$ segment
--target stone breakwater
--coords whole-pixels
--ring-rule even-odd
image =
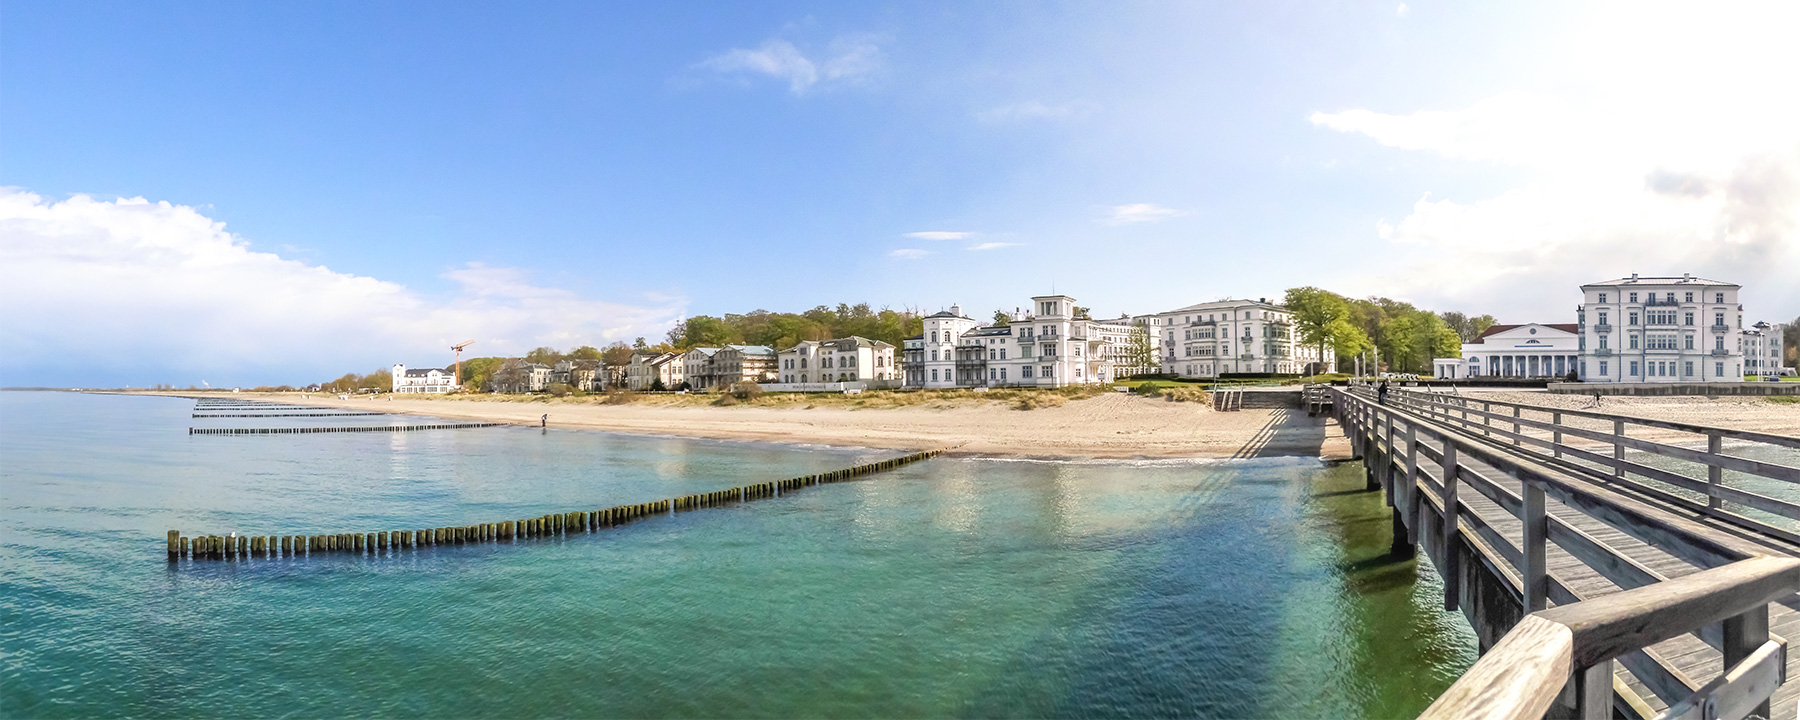
[[[547,514],[540,517],[415,530],[389,530],[307,535],[182,535],[179,530],[167,531],[167,555],[171,562],[186,558],[196,560],[222,560],[255,557],[301,557],[319,554],[372,554],[418,547],[516,541],[521,539],[552,538],[577,533],[590,533],[645,517],[776,497],[809,486],[848,481],[938,456],[942,451],[931,450],[835,471],[649,502],[599,509]]]

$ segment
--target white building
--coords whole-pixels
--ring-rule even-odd
[[[1580,378],[1587,382],[1742,382],[1744,374],[1744,358],[1738,342],[1742,323],[1742,309],[1738,302],[1738,285],[1685,275],[1680,277],[1641,277],[1635,274],[1628,278],[1582,285],[1583,300],[1577,317],[1580,328]]]
[[[627,367],[626,386],[633,391],[648,391],[654,389],[659,379],[663,389],[670,390],[676,389],[684,381],[685,371],[684,354],[675,352],[665,352],[659,353],[639,352],[634,354]]]
[[[1329,371],[1335,365],[1335,352],[1328,346],[1324,349],[1299,343],[1294,335],[1292,315],[1284,306],[1263,300],[1226,300],[1192,305],[1166,312],[1142,316],[1159,335],[1163,372],[1189,378],[1210,378],[1232,373],[1308,374]]]
[[[697,347],[689,350],[682,355],[684,381],[693,389],[702,390],[711,386],[716,379],[712,372],[712,357],[721,349],[712,347]]]
[[[1492,325],[1474,340],[1461,346],[1462,358],[1439,358],[1434,360],[1434,376],[1440,379],[1462,379],[1486,377],[1525,378],[1562,377],[1573,371],[1579,362],[1580,348],[1580,330],[1577,324],[1528,323],[1515,325]]]
[[[888,343],[855,336],[823,341],[803,341],[791,348],[780,352],[778,358],[780,382],[785,384],[804,383],[830,383],[897,379],[899,375],[894,356],[894,347]]]
[[[1744,359],[1744,373],[1748,376],[1779,376],[1783,374],[1783,363],[1784,335],[1787,325],[1780,323],[1757,322],[1751,328],[1743,330],[1739,339],[1740,349]]]
[[[402,364],[397,364],[392,367],[392,393],[447,393],[455,388],[455,380],[452,372],[434,368],[409,370]]]
[[[1015,386],[1056,387],[1110,382],[1113,378],[1111,339],[1125,336],[1122,327],[1108,327],[1078,314],[1074,298],[1064,294],[1033,297],[1032,312],[1014,311],[1006,324],[983,325],[963,315],[959,306],[925,317],[923,335],[908,341],[908,352],[922,355],[916,368],[909,358],[906,369],[909,386],[933,388]],[[919,348],[911,348],[916,338]]]
[[[1159,372],[1162,355],[1162,332],[1156,327],[1152,327],[1153,316],[1133,317],[1126,315],[1113,320],[1099,321],[1097,326],[1106,342],[1103,347],[1114,368],[1115,379]],[[1141,326],[1143,330],[1143,340],[1147,345],[1148,365],[1138,363],[1132,345],[1132,334]]]
[[[901,377],[905,387],[925,387],[925,334],[903,339],[903,352],[900,364]]]

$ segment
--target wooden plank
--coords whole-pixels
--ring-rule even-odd
[[[1737,616],[1800,590],[1800,558],[1755,557],[1699,573],[1608,596],[1543,611],[1539,616],[1569,627],[1575,640],[1574,664],[1587,667],[1635,649],[1666,640],[1706,624]]]
[[[1528,615],[1442,695],[1420,716],[1420,720],[1535,720],[1542,718],[1561,691],[1563,684],[1573,669],[1573,633],[1569,628],[1536,615]]]

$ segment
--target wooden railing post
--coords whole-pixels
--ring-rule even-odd
[[[1521,571],[1526,614],[1546,609],[1549,580],[1546,562],[1548,520],[1546,510],[1546,496],[1543,486],[1521,479],[1523,541],[1521,546],[1523,550]]]
[[[1708,463],[1708,505],[1712,508],[1722,508],[1722,500],[1719,490],[1722,483],[1722,467],[1716,464]],[[1715,457],[1722,454],[1722,436],[1718,431],[1708,432],[1708,454]]]
[[[1491,419],[1488,415],[1491,411],[1491,402],[1483,402],[1482,412],[1484,413],[1482,420],[1483,427],[1483,435],[1487,437],[1491,437]]]
[[[1747,658],[1769,640],[1769,607],[1765,605],[1748,612],[1722,620],[1723,640],[1722,652],[1724,671],[1729,671]],[[1769,699],[1764,699],[1753,714],[1762,717],[1771,717]]]
[[[1515,421],[1512,425],[1512,431],[1515,436],[1512,441],[1514,446],[1519,446],[1521,442],[1520,434],[1521,426],[1519,422]],[[1521,408],[1515,405],[1513,409],[1513,416],[1517,418],[1521,417]]]
[[[1442,436],[1442,481],[1441,497],[1443,509],[1443,520],[1441,524],[1440,555],[1445,586],[1445,610],[1450,611],[1457,610],[1460,604],[1460,575],[1458,541],[1459,531],[1459,519],[1457,493],[1458,479],[1458,459],[1456,446],[1448,436]]]
[[[1574,717],[1580,720],[1612,720],[1614,660],[1606,660],[1575,672],[1566,687],[1572,693]]]
[[[1417,425],[1409,422],[1406,433],[1407,451],[1407,461],[1405,503],[1408,538],[1409,543],[1416,546],[1419,540],[1420,506],[1419,487],[1417,482],[1419,455],[1417,441]]]
[[[1381,469],[1381,476],[1387,507],[1397,507],[1395,493],[1395,487],[1393,467],[1393,459],[1395,451],[1395,438],[1394,417],[1391,411],[1387,417],[1386,428],[1386,448],[1382,456]]]
[[[1623,442],[1618,439],[1625,436],[1625,424],[1623,420],[1614,420],[1614,434],[1615,438],[1613,455],[1614,459],[1614,477],[1623,478],[1625,474],[1623,462],[1625,448]]]
[[[1562,433],[1561,429],[1562,421],[1562,412],[1554,412],[1552,419],[1552,423],[1556,428],[1553,432],[1553,441],[1552,445],[1553,457],[1560,458],[1562,455]]]

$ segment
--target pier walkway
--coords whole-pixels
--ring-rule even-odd
[[[1308,410],[1330,410],[1364,461],[1370,487],[1382,489],[1393,511],[1395,553],[1424,551],[1445,580],[1447,609],[1460,609],[1476,631],[1484,657],[1426,712],[1426,717],[1768,717],[1795,718],[1800,683],[1782,684],[1800,665],[1787,651],[1787,638],[1800,636],[1800,508],[1793,500],[1800,473],[1800,438],[1397,389],[1382,404],[1367,386],[1307,389]]]

